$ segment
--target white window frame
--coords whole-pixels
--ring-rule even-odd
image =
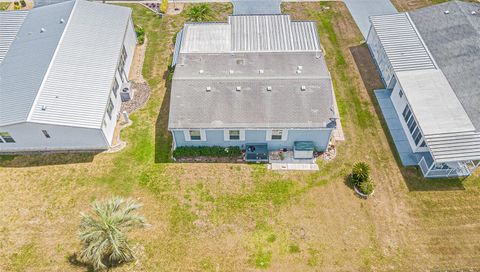
[[[224,141],[245,141],[245,130],[241,129],[228,129],[224,130]],[[237,140],[231,140],[230,137],[230,131],[234,131],[237,130],[239,131],[239,139]]]
[[[206,131],[202,129],[186,129],[184,130],[183,130],[185,141],[194,142],[206,141]],[[199,140],[192,140],[190,135],[190,131],[193,130],[198,130],[200,131],[200,135],[201,139]]]
[[[266,140],[269,141],[287,141],[288,137],[288,130],[286,129],[269,129],[271,130],[267,130],[266,136]],[[272,139],[272,135],[274,130],[281,130],[282,132],[282,138],[280,139]]]

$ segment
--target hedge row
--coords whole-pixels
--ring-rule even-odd
[[[182,147],[178,147],[174,150],[173,155],[176,158],[201,157],[199,156],[208,157],[237,157],[241,155],[241,149],[236,146],[226,147],[228,148],[217,146],[209,147],[205,146],[197,147],[187,146]]]

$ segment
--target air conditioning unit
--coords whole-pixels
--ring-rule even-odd
[[[131,87],[131,82],[125,82],[127,83],[123,83],[120,89],[120,94],[122,102],[124,102],[129,101],[133,99],[133,94],[134,96],[133,90]]]

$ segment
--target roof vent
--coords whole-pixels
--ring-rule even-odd
[[[206,92],[211,92],[211,87],[209,86],[206,87]]]
[[[202,74],[204,73],[204,70],[199,70],[199,73]]]
[[[272,86],[267,86],[267,91],[270,91],[268,92],[272,91]]]
[[[42,105],[41,108],[42,111],[46,111],[47,108],[46,105]]]
[[[471,13],[472,15],[476,15],[478,13],[476,11],[472,11]]]
[[[303,68],[303,66],[298,66],[297,68],[298,70],[302,70]]]
[[[234,70],[229,70],[229,73],[232,74],[234,73]]]
[[[451,12],[449,10],[445,10],[444,13],[445,14],[449,14]]]
[[[306,86],[304,85],[301,86],[301,91],[306,91]]]
[[[302,70],[296,70],[296,72],[297,74],[301,74],[302,72]]]
[[[236,89],[237,92],[241,91],[241,86],[237,86]]]
[[[263,68],[262,70],[261,68],[259,71],[259,74],[263,74],[264,72]]]
[[[46,29],[45,28],[41,28],[40,31],[42,33],[46,31]]]
[[[60,24],[63,24],[65,21],[62,17],[60,20]]]

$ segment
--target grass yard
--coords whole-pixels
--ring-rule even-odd
[[[0,11],[6,10],[9,6],[11,2],[0,2]]]
[[[334,161],[320,164],[321,171],[316,173],[293,172],[281,173],[267,171],[263,165],[221,164],[176,164],[169,162],[170,137],[166,130],[168,117],[169,77],[168,65],[173,47],[174,36],[186,19],[184,15],[168,16],[161,19],[140,5],[130,5],[134,10],[134,21],[145,28],[148,45],[143,73],[153,90],[148,105],[131,116],[134,124],[122,132],[122,137],[129,142],[127,148],[119,153],[93,156],[83,154],[0,157],[0,271],[85,271],[85,268],[72,265],[67,260],[80,246],[76,237],[80,211],[87,211],[90,201],[116,195],[135,198],[144,204],[142,211],[151,227],[132,233],[138,262],[119,267],[114,271],[252,271],[257,270],[286,271],[414,271],[460,269],[480,269],[480,193],[478,176],[463,180],[422,180],[417,170],[400,168],[371,89],[376,80],[364,85],[362,80],[366,67],[356,65],[352,53],[360,50],[361,35],[343,3],[287,3],[282,8],[296,19],[316,21],[333,79],[347,141],[338,145],[338,156]],[[375,196],[367,201],[357,198],[345,181],[353,163],[362,159],[373,166],[372,175],[377,184]],[[231,5],[210,4],[216,12],[214,20],[225,21],[232,10]]]

